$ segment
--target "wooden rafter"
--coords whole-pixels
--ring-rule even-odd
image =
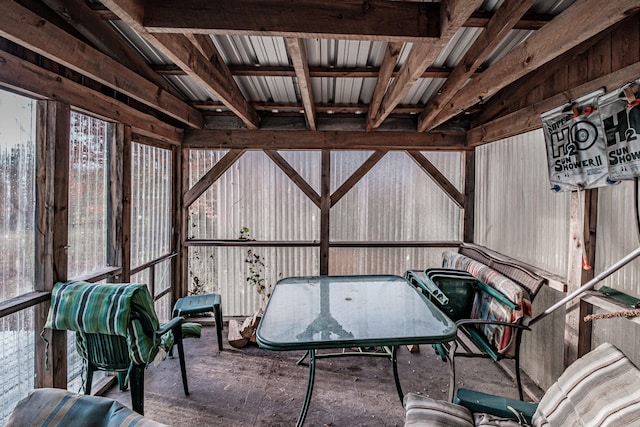
[[[316,116],[311,83],[305,45],[304,39],[292,38],[287,38],[286,40],[290,56],[294,67],[301,99],[304,107],[306,121],[308,129],[312,130],[316,130]]]
[[[543,125],[540,119],[541,114],[557,106],[565,103],[603,87],[611,90],[637,78],[640,73],[640,62],[631,65],[602,77],[595,79],[529,106],[472,129],[467,133],[468,143],[470,147],[481,145],[539,128]]]
[[[482,2],[478,0],[446,0],[441,3],[441,31],[440,38],[430,43],[419,43],[415,44],[397,76],[387,91],[371,127],[375,128],[379,127],[385,119],[406,94],[427,68],[432,65],[436,58],[467,19],[477,8]]]
[[[437,124],[433,120],[440,112],[446,103],[456,96],[456,94],[490,53],[501,43],[506,34],[510,31],[524,13],[534,4],[536,0],[505,0],[489,21],[485,29],[474,42],[435,96],[429,102],[427,106],[420,116],[418,122],[418,131],[422,132],[434,128]]]
[[[113,28],[98,15],[94,13],[89,5],[83,0],[41,0],[87,39],[99,50],[168,92],[172,92],[173,88],[145,62],[143,58],[113,30]]]
[[[373,130],[373,123],[376,116],[386,90],[388,86],[394,70],[403,45],[402,43],[394,43],[392,42],[387,44],[382,62],[377,79],[373,94],[369,106],[367,118],[366,130],[369,131]]]
[[[265,150],[264,152],[292,181],[316,206],[320,207],[321,201],[320,196],[306,180],[275,150]]]
[[[444,191],[444,192],[458,207],[463,208],[465,207],[465,199],[464,194],[459,191],[438,169],[438,168],[429,161],[423,154],[418,151],[406,151],[409,155],[434,182],[439,187]]]
[[[402,150],[466,150],[466,138],[464,133],[453,133],[433,132],[425,133],[394,131],[375,132],[355,131],[310,131],[268,130],[264,129],[251,131],[245,130],[186,130],[182,147],[193,148],[245,149],[261,149],[266,148],[271,150],[288,149],[338,149],[361,150],[383,150],[387,149]]]
[[[444,122],[460,113],[544,64],[637,11],[637,6],[625,0],[587,0],[576,2],[546,25],[513,49],[474,80],[473,85],[467,85],[458,92],[455,102],[449,102],[438,115],[432,124],[436,125]],[[575,26],[575,22],[580,22],[581,31],[567,31]]]
[[[371,66],[363,67],[329,67],[309,66],[309,73],[310,77],[342,78],[377,78],[380,72],[380,67]],[[229,65],[229,69],[232,75],[236,76],[259,77],[295,77],[296,73],[294,68],[290,66],[276,66],[262,65],[258,66],[250,65]],[[448,78],[452,70],[446,67],[428,67],[419,78]],[[185,75],[184,71],[174,65],[151,65],[152,69],[157,73],[161,75]],[[391,76],[395,77],[400,67],[396,67],[393,71]]]
[[[244,150],[231,150],[224,155],[201,179],[188,190],[185,193],[183,197],[183,206],[185,209],[190,206],[218,179],[244,154]]]
[[[183,130],[164,123],[152,116],[127,105],[99,92],[94,91],[75,82],[8,53],[0,50],[0,86],[7,87],[49,98],[56,99],[114,121],[130,124],[135,131],[142,135],[152,137],[171,144],[179,145],[182,139]]]
[[[114,59],[89,46],[16,3],[12,1],[4,4],[0,19],[0,35],[71,69],[83,74],[192,127],[201,128],[203,124],[201,113],[161,87],[132,71]]]
[[[438,37],[438,6],[430,3],[395,3],[382,0],[369,0],[365,3],[359,0],[344,0],[328,4],[323,0],[298,0],[294,3],[283,0],[218,0],[214,2],[206,0],[185,0],[178,2],[168,1],[153,1],[153,6],[144,12],[144,26],[148,31],[170,33],[194,33],[235,35],[278,36],[293,38],[310,38],[403,41],[416,42]],[[247,19],[247,13],[251,14],[251,19]]]
[[[346,179],[344,183],[332,193],[330,198],[331,202],[331,206],[333,206],[343,197],[387,154],[387,150],[378,150],[371,155],[350,177]]]
[[[152,34],[146,31],[142,24],[145,12],[142,2],[138,0],[105,0],[101,2],[120,18],[138,32],[152,45],[182,69],[205,89],[215,96],[240,118],[249,129],[256,129],[259,125],[259,118],[256,112],[249,104],[240,91],[234,80],[227,77],[231,74],[219,71],[224,64],[214,65],[206,58],[198,50],[188,39],[181,35],[163,34]]]
[[[476,123],[487,123],[500,116],[505,114],[505,110],[511,105],[517,104],[531,92],[543,86],[548,85],[549,81],[560,69],[565,68],[579,55],[587,51],[599,41],[602,37],[594,37],[578,45],[549,62],[521,79],[517,82],[506,87],[493,96],[483,105],[482,109],[475,119]],[[598,36],[608,36],[608,30]],[[572,88],[566,87],[561,90],[568,90]]]

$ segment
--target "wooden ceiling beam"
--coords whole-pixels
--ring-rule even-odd
[[[524,30],[530,30],[535,31],[541,28],[553,19],[553,15],[541,14],[526,14],[513,25],[513,29]],[[463,27],[474,28],[483,28],[487,26],[489,21],[490,21],[495,13],[491,12],[477,11],[472,14],[463,25]]]
[[[377,78],[380,72],[380,67],[350,67],[346,68],[309,66],[309,75],[313,78]],[[228,68],[232,75],[236,76],[259,77],[295,77],[296,73],[294,68],[290,66],[264,66],[242,65],[229,65]],[[444,79],[448,78],[452,70],[446,67],[428,67],[419,78],[435,78]],[[185,75],[184,71],[175,65],[151,65],[152,70],[161,75]],[[395,67],[392,71],[392,77],[396,76],[400,67]],[[480,71],[476,71],[473,75],[479,75]]]
[[[537,30],[541,28],[553,18],[553,15],[543,14],[526,14],[517,22],[513,29],[526,30]],[[481,28],[485,27],[492,16],[492,12],[476,11],[470,16],[464,24],[463,27],[474,28]],[[89,6],[102,20],[115,20],[119,19],[116,15],[99,3],[91,3]]]
[[[95,13],[84,0],[41,0],[99,50],[165,90],[176,95],[171,86],[147,64],[141,56],[114,31],[112,26]]]
[[[435,96],[429,100],[427,106],[418,119],[418,131],[422,132],[435,128],[439,123],[434,122],[435,117],[441,112],[444,107],[464,85],[491,52],[498,46],[524,13],[526,13],[535,2],[535,0],[505,0],[490,20],[485,28],[471,46]]]
[[[307,128],[311,130],[316,130],[316,116],[307,57],[304,39],[292,38],[287,38],[286,41],[289,53],[294,67],[301,100],[304,107]]]
[[[389,42],[387,45],[374,90],[369,106],[366,125],[366,131],[372,131],[373,129],[374,121],[391,78],[396,67],[397,61],[402,49],[403,45],[402,43]]]
[[[59,100],[80,109],[110,120],[127,124],[137,133],[175,145],[180,145],[183,133],[182,129],[171,126],[151,116],[99,92],[93,90],[57,74],[42,68],[32,63],[0,50],[0,86],[7,87],[24,93],[25,91],[37,97],[43,97]]]
[[[591,38],[562,54],[517,81],[502,89],[483,104],[480,113],[474,117],[474,122],[477,124],[487,123],[505,114],[505,111],[509,109],[519,109],[517,106],[533,91],[548,83],[551,78],[560,70],[564,68],[577,57],[587,51],[604,37],[609,37],[609,31],[605,31],[597,36]],[[560,90],[572,89],[570,87],[565,87]]]
[[[321,113],[330,115],[340,113],[362,114],[367,113],[370,104],[327,104],[323,103],[321,104],[315,104],[314,108],[317,114]],[[298,103],[252,102],[251,105],[256,111],[289,112],[304,113],[304,107]],[[224,104],[217,102],[195,102],[190,104],[201,111],[215,111],[217,112],[228,111]],[[394,109],[393,114],[419,114],[424,108],[420,105],[408,105],[400,104]]]
[[[383,0],[344,0],[328,3],[324,0],[297,0],[293,3],[288,0],[218,0],[214,2],[207,0],[183,0],[179,2],[167,0],[158,0],[148,3],[153,6],[145,10],[143,24],[147,31],[158,33],[190,33],[261,36],[280,36],[288,38],[313,38],[392,41],[399,42],[417,42],[439,37],[438,5],[430,3],[402,3]]]
[[[230,130],[204,129],[202,130],[186,130],[183,142],[183,147],[190,148],[206,148],[229,149],[307,150],[324,149],[347,150],[445,150],[450,151],[467,150],[465,133],[430,132],[422,133],[407,131],[382,131],[376,132],[354,131],[314,131],[268,130],[264,129],[256,130]]]
[[[630,4],[627,0],[584,0],[573,4],[541,29],[513,49],[474,80],[473,84],[467,85],[459,91],[454,101],[449,102],[438,115],[434,121],[436,125],[452,118],[520,78],[588,39],[638,11],[638,6]],[[580,31],[570,31],[576,22],[580,22]]]
[[[210,62],[210,58],[205,58],[200,52],[188,39],[181,35],[161,34],[152,34],[146,31],[142,25],[145,11],[141,0],[105,0],[101,2],[121,19],[135,30],[152,45],[182,69],[199,84],[222,102],[243,121],[249,129],[255,129],[259,127],[259,118],[256,111],[249,104],[240,91],[234,80],[227,77],[231,74],[220,70],[227,66],[220,61],[217,65]]]
[[[640,73],[640,61],[602,77],[597,78],[576,87],[572,88],[514,112],[501,117],[488,123],[473,128],[467,134],[467,139],[469,146],[478,146],[536,129],[542,128],[541,114],[553,108],[585,95],[601,88],[611,91],[637,78]]]
[[[440,38],[430,43],[418,43],[414,44],[398,75],[391,84],[385,95],[372,125],[373,129],[379,127],[385,119],[389,115],[427,68],[429,67],[458,30],[483,1],[480,0],[445,0],[440,4],[441,12],[441,31]]]
[[[193,127],[199,128],[203,126],[202,114],[182,100],[108,56],[79,40],[15,2],[6,2],[0,15],[0,36],[29,49],[66,67],[112,88],[181,122]]]

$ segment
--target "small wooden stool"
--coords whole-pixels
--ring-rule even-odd
[[[213,312],[215,317],[215,324],[218,342],[218,347],[221,352],[223,350],[222,335],[223,324],[222,319],[221,298],[219,294],[212,293],[210,294],[190,295],[178,299],[173,309],[173,317],[203,313]]]

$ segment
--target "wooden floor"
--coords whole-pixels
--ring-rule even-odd
[[[185,340],[185,348],[190,395],[185,397],[182,389],[178,359],[168,359],[157,366],[150,366],[145,373],[145,416],[172,426],[293,426],[301,408],[307,384],[308,367],[295,364],[301,352],[274,352],[250,346],[240,350],[230,347],[225,339],[223,352],[218,351],[214,327],[205,326],[202,338]],[[314,391],[305,426],[402,426],[404,413],[395,388],[390,360],[383,358],[358,357],[345,357],[318,360]],[[447,365],[436,357],[430,346],[421,346],[419,353],[410,353],[405,346],[398,353],[398,365],[401,382],[405,393],[412,391],[438,399],[446,399],[449,381]],[[457,362],[457,386],[517,398],[517,390],[514,384],[496,364],[486,360],[459,358]],[[114,387],[105,394],[130,407],[130,395]]]

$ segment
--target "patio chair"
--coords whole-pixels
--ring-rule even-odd
[[[127,376],[131,391],[132,409],[140,414],[144,415],[144,372],[149,363],[153,361],[161,347],[167,350],[175,342],[178,348],[183,387],[185,395],[189,395],[182,339],[182,317],[175,317],[163,326],[159,324],[148,289],[145,284],[92,284],[84,282],[56,283],[52,292],[51,306],[45,328],[76,331],[76,348],[79,354],[86,362],[85,394],[91,394],[93,372],[97,370],[117,372],[121,391],[127,388]]]
[[[450,343],[438,344],[432,346],[443,360],[449,359],[451,364],[450,400],[452,399],[455,387],[455,357],[472,357],[489,358],[496,361],[506,358],[515,359],[516,381],[521,400],[523,396],[520,372],[520,353],[521,331],[529,328],[521,323],[525,317],[522,303],[529,297],[515,284],[503,276],[498,287],[489,286],[464,270],[437,268],[423,271],[410,270],[405,273],[405,278],[424,293],[447,315],[456,322],[459,333],[456,339]],[[498,273],[491,278],[496,278]]]
[[[583,426],[604,427],[635,426],[640,425],[640,395],[637,388],[640,383],[640,370],[619,350],[611,344],[606,343],[601,345],[569,366],[553,385],[546,391],[539,404],[532,403],[465,389],[458,389],[454,403],[436,400],[412,393],[405,395],[405,427],[442,426],[451,427],[532,425],[536,427],[559,426]]]

